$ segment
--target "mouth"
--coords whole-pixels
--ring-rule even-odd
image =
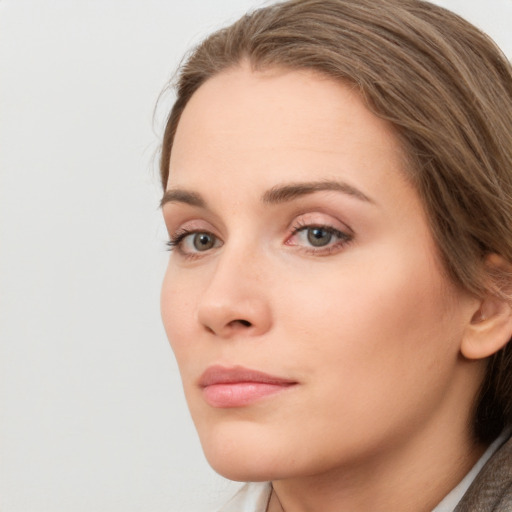
[[[205,400],[210,406],[218,408],[230,408],[246,406],[265,398],[293,387],[297,382],[239,366],[228,368],[220,366],[210,366],[202,375],[199,382]]]

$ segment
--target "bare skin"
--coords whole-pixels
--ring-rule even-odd
[[[462,478],[486,448],[473,442],[470,429],[472,406],[485,369],[485,350],[464,358],[464,347],[471,339],[483,302],[452,283],[443,272],[419,197],[405,177],[404,158],[392,127],[372,114],[352,89],[310,72],[273,70],[255,72],[245,65],[213,77],[194,94],[180,120],[171,157],[169,182],[162,210],[173,246],[162,292],[162,317],[179,365],[189,406],[209,463],[222,475],[239,481],[272,481],[274,489],[268,512],[398,512],[429,512]],[[248,368],[280,379],[280,384],[207,386],[203,374],[212,368]]]

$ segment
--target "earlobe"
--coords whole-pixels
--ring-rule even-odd
[[[501,349],[508,343],[512,336],[512,307],[508,300],[503,296],[499,296],[489,292],[481,301],[479,307],[472,317],[465,331],[461,346],[461,352],[463,356],[469,359],[482,359],[488,357],[497,352]],[[498,269],[504,270],[505,265],[508,274],[510,265],[496,255],[492,255],[487,258],[486,265],[491,274]]]

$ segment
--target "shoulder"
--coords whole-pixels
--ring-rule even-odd
[[[508,512],[512,511],[512,438],[509,438],[495,453],[481,470],[456,508],[454,512]]]

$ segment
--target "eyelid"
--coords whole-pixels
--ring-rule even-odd
[[[183,227],[194,229],[204,229],[208,231],[216,232],[225,228],[222,219],[216,213],[209,209],[199,206],[192,205],[184,203],[178,203],[171,202],[165,204],[162,208],[163,217],[168,233],[172,233]]]
[[[294,217],[287,230],[283,244],[314,255],[326,255],[340,250],[354,239],[354,232],[348,225],[332,215],[321,211],[312,211],[299,214]],[[170,230],[169,235],[170,240],[167,242],[168,250],[175,251],[182,256],[190,259],[203,257],[222,246],[224,242],[216,230],[207,220],[195,218],[179,224],[174,230]],[[312,228],[324,229],[335,238],[331,243],[331,239],[324,245],[308,245],[307,241],[296,240],[300,233]],[[205,233],[215,238],[215,245],[204,250],[185,250],[182,242],[188,237],[197,233]],[[267,226],[270,231],[272,226]]]
[[[212,252],[210,251],[217,248],[224,243],[223,242],[217,231],[212,225],[211,223],[201,218],[192,218],[181,222],[174,227],[167,225],[169,236],[169,240],[166,242],[167,250],[174,251],[184,257],[191,258],[201,257]],[[204,233],[214,237],[216,241],[215,246],[210,249],[203,251],[190,251],[184,250],[182,243],[187,237],[197,233]]]
[[[345,246],[353,241],[354,237],[354,231],[346,224],[328,214],[317,212],[312,212],[303,214],[295,218],[291,225],[291,232],[285,241],[285,245],[297,248],[307,253],[319,256],[326,255],[341,251]],[[322,229],[338,238],[332,244],[330,240],[326,246],[316,246],[298,243],[290,243],[293,238],[297,238],[299,234],[310,229]]]
[[[182,217],[174,217],[167,222],[166,225],[169,236],[171,239],[181,232],[210,232],[216,234],[217,231],[211,223],[203,218],[186,216]]]
[[[322,211],[312,211],[310,212],[305,212],[295,216],[291,224],[291,229],[311,226],[331,228],[332,229],[346,234],[350,236],[354,236],[354,230],[345,222],[333,215]]]
[[[212,232],[204,230],[193,230],[181,229],[174,233],[166,244],[169,251],[175,251],[183,258],[191,260],[203,257],[209,254],[214,250],[217,249],[223,245],[222,240]],[[206,234],[210,236],[214,239],[214,245],[210,248],[205,249],[204,251],[198,250],[186,250],[184,247],[184,242],[190,237],[198,234]]]

